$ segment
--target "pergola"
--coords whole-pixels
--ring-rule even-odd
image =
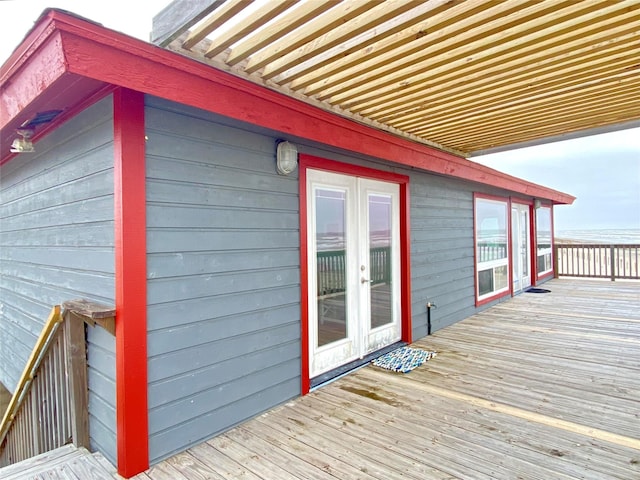
[[[153,42],[320,107],[369,125],[467,157],[526,145],[632,127],[640,125],[640,0],[386,0],[303,1],[176,0],[154,18]]]

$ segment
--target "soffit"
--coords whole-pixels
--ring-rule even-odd
[[[250,2],[245,0],[197,1],[176,0],[153,20],[156,43],[340,114],[413,139],[467,156],[483,151],[596,129],[610,129],[640,119],[640,1],[576,0],[425,0],[268,1]],[[172,14],[176,18],[168,31],[165,26]],[[191,12],[184,17],[184,3],[190,4]]]

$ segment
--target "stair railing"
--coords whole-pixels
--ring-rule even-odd
[[[99,324],[109,331],[115,334],[115,309],[83,300],[75,300],[63,303],[63,309],[59,306],[53,307],[29,358],[5,413],[0,424],[0,468],[71,443],[79,447],[89,448],[88,399],[85,322],[92,325]]]

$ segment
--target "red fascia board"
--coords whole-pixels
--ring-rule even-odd
[[[434,173],[463,179],[534,197],[547,199],[557,204],[570,204],[575,200],[572,196],[513,177],[455,155],[387,133],[327,111],[170,51],[155,46],[62,12],[51,10],[42,21],[53,21],[57,30],[62,33],[64,54],[70,72],[188,105],[296,137],[302,138]]]
[[[3,76],[0,85],[0,128],[3,128],[25,108],[44,93],[59,79],[64,76],[67,70],[61,43],[61,32],[55,32],[38,48],[37,52],[32,52],[29,62],[19,64],[21,68],[15,71],[11,77]]]
[[[39,112],[49,110],[58,110],[62,112],[50,123],[39,126],[33,138],[34,143],[61,124],[107,94],[110,87],[101,82],[66,73],[49,85],[46,96],[39,96],[18,114],[12,118],[0,132],[0,166],[10,160],[17,154],[8,153],[11,142],[17,137],[16,130],[26,120],[33,118]],[[80,97],[84,101],[77,101]]]

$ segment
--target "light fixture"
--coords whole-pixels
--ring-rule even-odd
[[[534,209],[538,209],[542,207],[541,200],[539,199],[534,199]]]
[[[277,164],[277,170],[280,175],[288,175],[297,169],[298,153],[297,148],[293,143],[281,140],[277,144],[277,150],[276,154]]]
[[[17,134],[24,138],[16,138],[13,142],[10,149],[11,153],[30,153],[35,151],[33,144],[30,140],[34,133],[34,129],[24,128],[15,130]]]

